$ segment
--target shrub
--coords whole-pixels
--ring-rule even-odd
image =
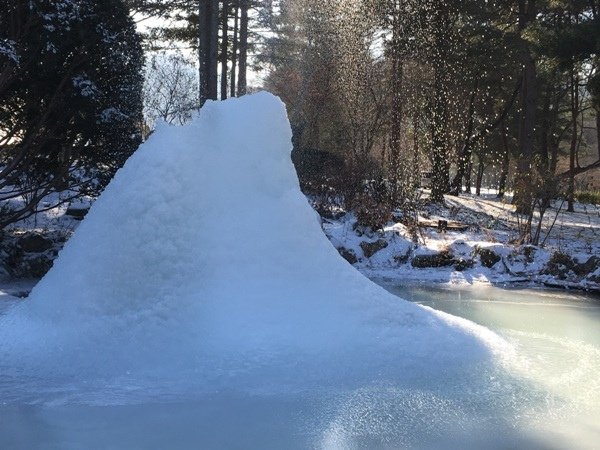
[[[83,194],[98,194],[141,142],[140,126],[142,119],[142,70],[143,54],[140,38],[123,0],[36,0],[24,1],[0,2],[0,145],[1,185],[10,188],[3,190],[0,201],[16,200],[22,204],[0,216],[0,228],[33,214],[43,199],[56,192],[67,192],[71,189]]]
[[[600,191],[577,191],[575,194],[575,198],[578,202],[587,204],[591,204],[600,205]]]
[[[356,216],[358,225],[376,230],[382,229],[392,218],[393,208],[389,202],[379,202],[370,195],[363,192],[355,197],[352,205],[352,209]]]

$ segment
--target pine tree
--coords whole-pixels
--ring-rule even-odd
[[[208,99],[216,100],[220,94],[221,99],[226,99],[229,91],[232,96],[240,96],[245,94],[247,90],[248,55],[258,37],[251,29],[253,22],[249,11],[263,6],[257,0],[128,0],[131,4],[136,5],[141,14],[165,16],[176,20],[181,25],[152,28],[149,38],[154,42],[166,43],[176,41],[187,43],[191,48],[197,50],[199,67],[199,97],[201,106]],[[230,65],[232,70],[228,74]]]
[[[0,155],[2,159],[0,174],[0,187],[5,188],[0,201],[27,193],[25,206],[6,211],[0,221],[0,227],[34,213],[42,199],[51,193],[77,187],[80,191],[101,189],[137,147],[141,139],[140,128],[142,120],[142,67],[143,57],[140,41],[128,11],[121,0],[107,0],[102,2],[64,0],[58,1],[33,0],[4,3],[0,6]]]

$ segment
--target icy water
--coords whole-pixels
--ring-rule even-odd
[[[191,392],[189,398],[167,395],[171,388],[159,384],[150,390],[145,386],[136,386],[136,379],[96,380],[87,387],[78,380],[73,380],[72,389],[49,394],[44,379],[17,383],[18,373],[8,380],[0,374],[0,449],[180,449],[195,448],[218,449],[290,449],[419,448],[427,449],[476,448],[487,449],[524,448],[545,449],[597,448],[600,442],[600,303],[594,298],[557,291],[527,290],[509,290],[497,288],[447,288],[413,285],[398,286],[380,282],[387,289],[407,299],[467,318],[497,332],[515,347],[498,369],[463,375],[464,379],[449,379],[441,385],[431,386],[424,380],[412,380],[410,386],[373,383],[349,388],[330,387],[287,391],[267,385],[261,390]],[[0,315],[11,306],[4,302]]]
[[[412,284],[401,285],[380,281],[379,283],[391,292],[409,300],[458,316],[466,318],[491,329],[513,344],[517,354],[511,365],[519,374],[545,393],[548,410],[536,417],[532,417],[529,425],[531,430],[544,436],[542,442],[549,448],[600,448],[600,298],[596,295],[584,295],[558,290],[524,289],[489,287],[446,287]]]

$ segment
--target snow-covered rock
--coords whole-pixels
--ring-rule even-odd
[[[532,276],[540,274],[548,263],[551,256],[549,252],[539,247],[529,245],[525,245],[514,249],[504,260],[507,267],[511,274],[519,276]]]
[[[388,242],[384,239],[379,239],[373,242],[365,241],[361,242],[360,246],[366,258],[370,258],[378,252],[382,250],[388,246]]]
[[[428,253],[424,253],[416,254],[413,258],[411,262],[412,266],[416,268],[435,268],[451,266],[453,265],[455,261],[451,253],[447,250],[445,251]]]
[[[474,251],[474,252],[479,258],[482,265],[487,268],[491,268],[493,267],[502,260],[502,251],[503,249],[499,246],[477,246]]]
[[[356,216],[352,213],[341,216],[338,220],[331,219],[324,220],[323,227],[324,232],[343,257],[358,268],[364,267],[373,268],[394,268],[407,261],[413,245],[405,236],[405,227],[401,224],[392,224],[379,231],[374,231],[370,228],[358,225]]]
[[[39,234],[33,233],[27,233],[19,238],[18,243],[23,252],[32,253],[41,253],[53,247],[53,241]]]

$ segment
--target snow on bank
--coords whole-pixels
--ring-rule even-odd
[[[435,224],[439,220],[456,220],[467,228],[463,231],[449,230],[441,234],[434,228],[421,228],[416,243],[410,230],[401,223],[390,222],[381,230],[375,231],[358,226],[354,213],[342,214],[323,219],[323,229],[338,251],[360,271],[371,278],[402,282],[411,280],[434,283],[467,284],[498,284],[520,282],[529,282],[553,286],[600,292],[600,206],[576,204],[575,212],[571,213],[553,208],[545,219],[542,235],[545,241],[544,248],[512,243],[519,235],[517,217],[511,204],[498,199],[493,195],[481,198],[464,194],[459,198],[446,195],[446,206],[425,205],[420,212],[420,221]]]
[[[146,378],[192,383],[213,391],[219,388],[336,385],[368,382],[420,383],[470,372],[474,365],[489,362],[492,354],[504,351],[504,342],[490,331],[466,321],[400,300],[369,281],[341,258],[321,230],[319,219],[299,189],[298,180],[290,159],[291,132],[283,104],[270,94],[263,93],[223,102],[209,102],[188,127],[160,127],[116,176],[59,255],[52,269],[33,290],[29,298],[0,318],[0,368],[12,373],[86,380],[98,376],[129,376],[139,385]]]

